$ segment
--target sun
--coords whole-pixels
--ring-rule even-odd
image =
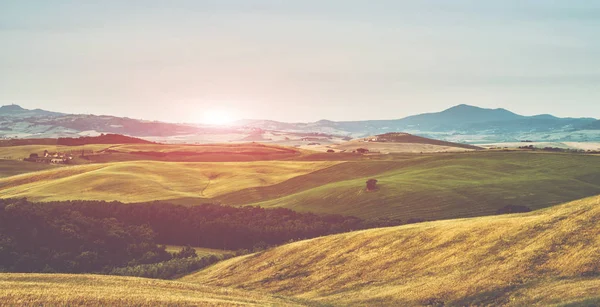
[[[203,118],[202,122],[206,124],[213,125],[225,125],[233,123],[235,119],[231,112],[227,110],[223,109],[208,109],[203,112]]]

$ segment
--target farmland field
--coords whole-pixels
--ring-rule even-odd
[[[200,201],[244,188],[275,184],[295,177],[337,164],[337,162],[301,162],[289,161],[265,162],[182,163],[147,161],[81,165],[9,177],[0,180],[0,189],[3,198],[26,197],[31,200],[41,201],[64,200],[117,200],[127,202],[139,202],[187,198]]]
[[[344,214],[366,218],[391,217],[405,220],[413,218],[431,220],[488,215],[507,205],[524,205],[534,210],[589,196],[600,194],[600,157],[580,154],[488,151],[488,152],[359,156],[345,161],[346,154],[304,154],[296,160],[239,162],[172,162],[150,161],[110,162],[65,167],[19,175],[0,179],[0,193],[4,198],[25,197],[34,201],[75,200],[116,200],[126,202],[142,202],[158,200],[190,205],[206,202],[213,202],[234,206],[257,205],[270,208],[283,207],[305,212]],[[366,192],[365,181],[372,178],[378,180],[378,190]],[[131,150],[154,145],[122,145]]]
[[[304,306],[294,300],[240,290],[191,284],[179,282],[140,278],[94,275],[42,274],[14,274],[0,273],[0,306],[146,306]]]
[[[417,305],[454,306],[478,305],[489,306],[505,305],[512,306],[596,306],[600,301],[600,267],[598,261],[600,248],[600,195],[529,213],[431,222],[396,227],[367,230],[323,237],[289,244],[255,254],[230,259],[196,273],[183,277],[181,281],[210,285],[231,287],[309,299],[341,306],[356,305],[413,306]]]
[[[524,205],[534,209],[543,208],[579,198],[600,194],[600,160],[597,156],[516,152],[480,152],[472,153],[435,155],[398,162],[376,162],[390,164],[379,173],[357,178],[337,179],[326,184],[310,185],[316,173],[310,174],[269,187],[254,188],[249,195],[274,190],[280,193],[272,199],[253,203],[265,207],[284,207],[296,210],[327,213],[344,213],[366,218],[385,216],[403,218],[423,218],[428,220],[475,216],[492,214],[505,205]],[[370,178],[378,179],[379,190],[370,192],[365,191],[365,181]],[[335,168],[348,167],[348,173],[360,174],[350,170],[361,165],[346,163]],[[294,185],[304,179],[305,190],[299,188]],[[336,168],[317,172],[323,175]]]
[[[97,144],[92,145],[75,146],[53,145],[34,145],[12,146],[8,146],[0,147],[0,158],[6,159],[17,160],[21,160],[25,158],[29,157],[30,154],[35,153],[41,156],[44,152],[44,150],[48,150],[50,152],[59,152],[72,153],[75,155],[79,154],[83,150],[87,152],[92,151],[98,151],[106,148],[108,145]]]
[[[33,172],[43,170],[53,169],[60,166],[46,164],[34,163],[27,162],[14,160],[0,159],[0,178],[13,176],[16,175]]]

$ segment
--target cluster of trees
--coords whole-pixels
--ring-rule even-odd
[[[155,243],[155,233],[146,225],[137,225],[127,224],[114,218],[102,218],[87,216],[78,211],[56,206],[48,206],[33,204],[23,200],[2,200],[0,204],[0,271],[17,272],[100,272],[115,267],[159,262],[169,260],[171,255]]]
[[[107,273],[110,275],[129,276],[162,279],[173,279],[201,269],[225,259],[232,258],[231,253],[219,256],[215,255],[210,255],[203,257],[192,257],[180,258],[176,257],[170,260],[164,262],[149,264],[143,264],[132,266],[116,268]]]
[[[259,207],[234,207],[212,204],[203,204],[195,206],[186,206],[157,202],[130,204],[125,204],[118,202],[88,201],[73,201],[69,202],[47,203],[43,205],[67,208],[95,218],[114,218],[129,225],[146,225],[156,233],[156,241],[161,244],[182,245],[232,250],[245,249],[252,249],[257,245],[273,246],[296,240],[368,228],[401,225],[401,220],[387,219],[363,220],[357,217],[338,215],[319,215],[311,213],[301,213],[285,208],[267,209]]]
[[[185,245],[233,250],[255,250],[292,241],[360,229],[399,225],[401,221],[386,219],[368,220],[338,215],[317,215],[309,213],[300,213],[287,209],[267,209],[256,207],[237,208],[211,204],[205,204],[191,207],[162,203],[125,204],[117,202],[83,201],[32,203],[23,199],[0,200],[0,271],[13,272],[65,272],[69,273],[90,272],[108,273],[121,267],[138,267],[134,271],[163,276],[177,274],[181,271],[207,264],[202,261],[170,261],[176,259],[196,258],[189,248],[174,256],[166,251],[164,246],[158,244]],[[171,262],[163,266],[164,271],[150,264]]]
[[[522,149],[531,150],[536,151],[537,150],[553,152],[574,153],[584,153],[595,154],[600,153],[600,151],[590,150],[577,149],[569,148],[549,147],[539,148],[532,145],[527,145],[529,146],[520,146],[517,148]]]
[[[86,137],[72,138],[58,138],[56,141],[57,145],[76,146],[86,145],[91,144],[154,144],[152,142],[138,138],[117,134],[100,134],[102,135],[92,137],[84,136]]]

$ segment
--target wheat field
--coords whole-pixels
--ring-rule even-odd
[[[368,230],[330,236],[285,245],[259,253],[227,260],[200,272],[181,278],[187,282],[247,289],[316,300],[341,306],[352,305],[371,305],[403,306],[444,304],[454,306],[470,305],[545,306],[568,304],[600,303],[600,195],[529,213],[431,222],[397,227]]]
[[[141,278],[94,275],[37,274],[0,273],[0,306],[304,306],[296,300],[240,290],[170,281]]]

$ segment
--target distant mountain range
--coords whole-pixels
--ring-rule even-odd
[[[527,140],[540,141],[600,141],[600,120],[592,118],[560,118],[550,115],[525,116],[516,114],[505,109],[487,109],[461,104],[440,112],[415,115],[395,120],[335,121],[322,120],[312,123],[302,123],[294,124],[263,120],[252,121],[248,119],[239,123],[251,127],[274,130],[288,130],[318,132],[360,137],[390,132],[406,132],[417,135],[450,141],[473,143],[500,142],[507,142]]]
[[[229,127],[222,127],[188,124],[177,124],[110,116],[63,114],[39,109],[28,110],[16,105],[0,106],[0,137],[38,138],[43,137],[70,137],[80,135],[92,135],[100,133],[116,133],[140,137],[175,137],[199,135],[239,134],[242,141],[245,135],[255,135],[266,132],[284,132],[302,134],[316,134],[349,137],[361,137],[389,132],[405,132],[426,137],[456,142],[475,143],[511,142],[524,140],[561,142],[572,141],[600,141],[600,120],[592,118],[560,118],[550,115],[523,116],[504,109],[487,109],[462,104],[440,112],[421,114],[393,120],[336,121],[322,120],[311,123],[290,123],[267,120],[241,120]]]

